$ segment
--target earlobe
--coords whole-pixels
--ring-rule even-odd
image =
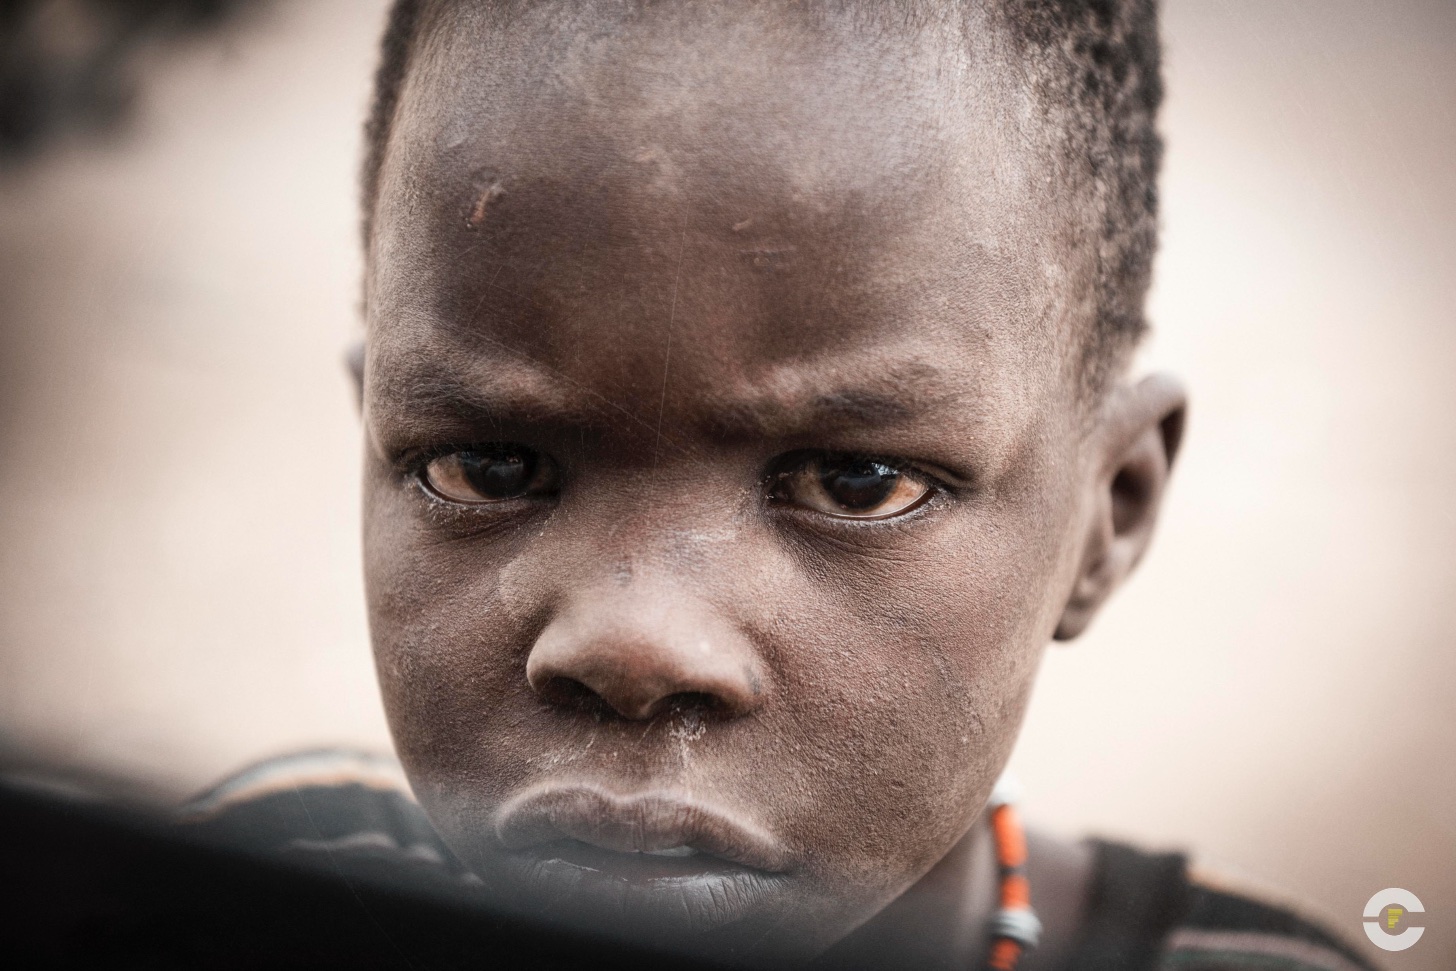
[[[1053,637],[1060,640],[1072,639],[1084,631],[1099,608],[1132,571],[1149,546],[1173,462],[1182,440],[1188,400],[1182,385],[1168,375],[1153,375],[1110,394],[1102,419],[1100,471],[1092,483],[1091,514],[1077,577]]]
[[[365,343],[361,340],[351,344],[345,351],[345,364],[351,377],[355,394],[355,400],[356,408],[362,410],[362,397],[365,362]]]

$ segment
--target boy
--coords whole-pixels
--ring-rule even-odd
[[[1025,863],[1010,810],[985,811],[1014,741],[1045,643],[1077,636],[1146,550],[1182,429],[1185,394],[1169,377],[1127,380],[1154,248],[1159,48],[1150,3],[1064,0],[732,2],[401,0],[390,17],[365,174],[367,353],[360,362],[366,440],[364,544],[372,634],[387,713],[420,813],[371,767],[308,790],[316,808],[293,834],[289,805],[268,795],[307,777],[297,762],[266,767],[204,799],[198,814],[297,849],[390,849],[533,912],[744,961],[947,967],[1241,967],[1278,957],[1285,967],[1359,967],[1358,958],[1294,917],[1188,884],[1179,858],[1034,840]]]

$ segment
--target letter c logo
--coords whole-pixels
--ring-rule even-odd
[[[1423,905],[1417,896],[1409,891],[1398,888],[1388,888],[1373,895],[1367,903],[1363,915],[1367,918],[1376,918],[1391,907],[1402,908],[1407,913],[1424,913]],[[1412,947],[1423,935],[1425,927],[1408,927],[1398,934],[1391,934],[1382,929],[1379,920],[1366,920],[1363,926],[1368,937],[1375,946],[1388,951],[1401,951]],[[1391,917],[1392,924],[1396,918]]]

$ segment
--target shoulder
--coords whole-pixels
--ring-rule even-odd
[[[446,848],[414,799],[399,764],[387,755],[331,749],[304,752],[267,760],[236,773],[180,808],[176,821],[189,835],[206,842],[281,859],[304,866],[323,866],[347,875],[411,883],[420,882],[469,884],[475,881]]]
[[[1076,958],[1069,966],[1079,970],[1103,968],[1142,969],[1149,971],[1374,971],[1372,964],[1340,938],[1288,904],[1275,903],[1241,891],[1205,872],[1191,872],[1183,854],[1151,853],[1118,843],[1092,841],[1094,860],[1086,903],[1086,916]]]
[[[1373,971],[1374,966],[1345,941],[1290,902],[1270,900],[1238,887],[1226,877],[1195,869],[1189,876],[1187,912],[1166,939],[1159,971],[1231,971],[1256,968],[1295,971]]]

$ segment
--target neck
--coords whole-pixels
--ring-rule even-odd
[[[996,905],[996,869],[993,840],[984,814],[955,846],[931,870],[893,902],[822,957],[819,965],[839,971],[890,967],[925,969],[976,968],[983,962],[988,941],[985,926]]]
[[[987,924],[998,903],[998,885],[994,843],[987,818],[984,814],[944,858],[900,897],[822,957],[814,966],[839,971],[892,967],[930,971],[975,969],[984,966],[989,948]],[[1019,963],[1020,971],[1043,971],[1060,967],[1078,937],[1091,876],[1092,856],[1088,845],[1067,843],[1032,833],[1028,835],[1028,874],[1033,905],[1044,925],[1042,942]]]

